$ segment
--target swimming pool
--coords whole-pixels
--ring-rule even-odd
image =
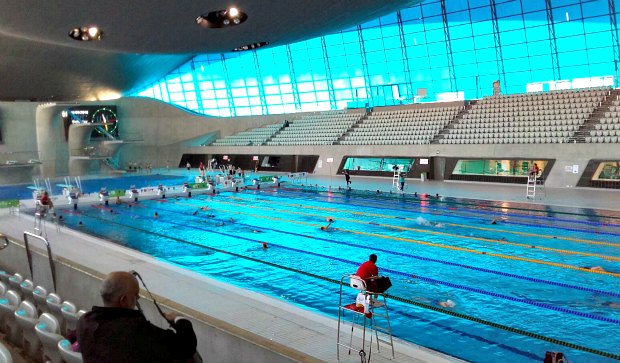
[[[540,362],[546,350],[563,351],[573,361],[604,362],[613,360],[599,353],[620,354],[616,331],[620,323],[620,310],[609,305],[619,304],[620,216],[614,212],[526,206],[514,204],[381,195],[357,192],[336,193],[283,188],[157,200],[144,200],[137,204],[80,206],[79,212],[58,208],[67,225],[152,255],[166,261],[236,285],[270,294],[317,312],[336,318],[340,276],[354,271],[372,253],[377,253],[380,272],[391,277],[393,286],[389,291],[390,314],[394,336],[467,360],[478,362]],[[458,304],[452,309],[438,307],[436,302],[448,298]],[[336,220],[331,231],[320,231],[329,216]],[[585,266],[602,266],[607,272],[579,268]],[[585,349],[572,349],[561,345],[559,340]]]

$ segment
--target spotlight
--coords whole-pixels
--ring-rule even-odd
[[[99,32],[98,28],[96,27],[90,27],[88,30],[88,34],[93,38],[97,36]]]
[[[234,51],[243,51],[252,50],[263,47],[269,44],[269,42],[255,42],[257,43],[253,43],[237,47],[232,50]]]
[[[237,8],[236,7],[232,7],[227,10],[220,10],[212,11],[206,14],[202,14],[195,19],[195,22],[201,26],[207,28],[220,28],[237,25],[241,24],[246,21],[248,16]]]
[[[231,7],[228,11],[229,18],[230,17],[237,17],[239,14],[239,10],[237,8],[233,7]]]
[[[68,36],[75,40],[84,41],[101,40],[103,33],[98,27],[94,26],[84,26],[80,27],[76,27],[69,31]]]

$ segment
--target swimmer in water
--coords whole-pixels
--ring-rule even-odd
[[[442,307],[449,308],[454,308],[456,305],[457,304],[453,301],[449,299],[448,299],[444,301],[439,301],[437,304]]]
[[[594,271],[598,271],[605,272],[605,269],[603,267],[599,266],[585,266],[584,269],[586,269]]]
[[[324,231],[327,231],[334,222],[334,219],[330,217],[326,219],[328,223],[326,226],[321,226],[320,229]]]
[[[157,219],[159,215],[158,216],[158,212],[155,212],[154,214],[154,218]]]
[[[260,230],[252,230],[253,233],[262,233],[262,231]]]
[[[602,305],[608,307],[612,308],[616,308],[620,309],[620,303],[612,302],[608,301],[603,303],[602,304]]]
[[[266,242],[262,242],[262,247],[265,251],[268,247],[268,244]]]
[[[497,219],[493,219],[491,222],[491,224],[495,225],[496,223],[497,225]]]

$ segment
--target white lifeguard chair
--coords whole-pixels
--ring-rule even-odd
[[[532,173],[528,174],[528,178],[526,190],[526,199],[535,199],[536,193],[536,188],[543,192],[544,196],[546,196],[546,192],[544,186],[544,180],[542,176],[542,169],[537,173]]]
[[[375,339],[377,351],[381,348],[379,342],[390,346],[393,360],[395,354],[388,311],[387,298],[384,293],[378,293],[367,290],[366,282],[357,275],[346,274],[341,277],[338,316],[337,351],[337,359],[340,360],[340,347],[347,348],[349,356],[353,350],[358,353],[362,363],[369,363],[372,355],[373,341]],[[347,340],[343,335],[347,334],[350,325],[350,335]],[[350,320],[345,317],[347,313],[351,315]],[[355,331],[355,327],[361,330],[361,334]],[[358,293],[354,300],[353,293]],[[344,291],[347,285],[351,288]]]

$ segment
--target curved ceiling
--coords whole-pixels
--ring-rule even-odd
[[[222,1],[170,0],[96,1],[82,2],[59,0],[52,1],[34,0],[9,1],[3,0],[0,4],[0,98],[6,100],[20,99],[64,101],[104,99],[116,94],[121,94],[159,79],[197,54],[230,52],[233,48],[252,43],[267,41],[272,46],[282,45],[337,31],[371,20],[421,1],[421,0],[249,0]],[[249,15],[247,21],[239,26],[217,29],[202,28],[195,23],[195,18],[211,11],[226,9],[234,5]],[[103,40],[95,42],[82,42],[71,39],[68,34],[72,28],[97,24],[104,32]]]

